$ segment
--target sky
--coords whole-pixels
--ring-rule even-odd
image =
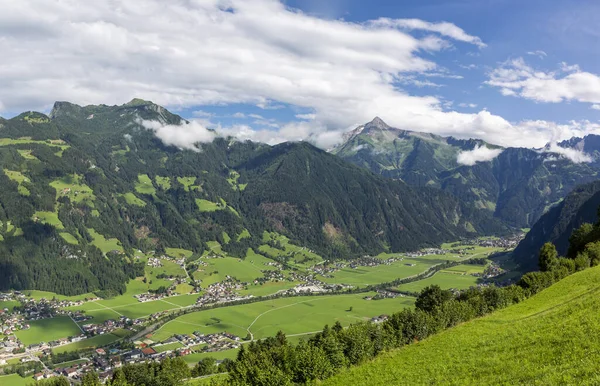
[[[111,0],[90,2],[79,0],[0,0],[0,116],[10,117],[27,110],[49,112],[55,100],[65,100],[82,105],[93,104],[121,105],[135,97],[151,100],[194,122],[189,128],[163,128],[182,141],[211,138],[205,131],[212,128],[223,134],[274,144],[284,141],[308,140],[325,149],[340,143],[345,132],[378,116],[393,127],[465,138],[478,138],[503,146],[538,147],[574,136],[600,132],[600,32],[595,15],[600,14],[600,2],[589,0],[368,0],[171,0]]]

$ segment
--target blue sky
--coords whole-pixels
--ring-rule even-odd
[[[271,143],[289,140],[310,140],[324,148],[337,144],[344,132],[377,116],[399,128],[463,137],[476,137],[507,146],[541,146],[550,141],[600,132],[600,70],[598,61],[599,35],[595,15],[600,14],[600,3],[594,1],[436,0],[407,1],[315,0],[208,0],[203,2],[144,0],[138,8],[121,0],[108,5],[96,2],[77,7],[41,0],[12,1],[0,17],[0,48],[7,58],[0,65],[0,115],[9,117],[25,110],[49,111],[54,100],[67,100],[81,104],[121,104],[134,97],[153,100],[195,122],[197,131],[212,127],[228,135]]]

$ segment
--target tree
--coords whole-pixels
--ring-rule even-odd
[[[558,265],[558,254],[553,243],[547,242],[541,247],[539,254],[539,261],[540,271],[550,271]]]
[[[415,304],[416,308],[427,312],[431,312],[436,308],[440,306],[445,302],[450,300],[453,296],[451,291],[446,290],[442,290],[438,285],[432,285],[423,289],[417,298]]]
[[[216,359],[212,357],[204,358],[198,362],[192,371],[192,376],[195,377],[203,376],[213,374],[216,369]]]
[[[98,375],[95,371],[85,373],[82,379],[82,386],[100,386],[101,384]]]

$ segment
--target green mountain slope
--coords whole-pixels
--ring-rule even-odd
[[[169,247],[184,248],[200,254],[216,241],[230,255],[244,257],[249,247],[261,246],[263,231],[275,231],[288,236],[291,241],[314,250],[326,258],[343,258],[389,251],[406,251],[480,233],[496,233],[504,230],[490,215],[437,190],[410,187],[403,183],[382,178],[304,143],[284,144],[275,146],[218,138],[211,143],[198,145],[198,151],[182,150],[164,144],[140,123],[141,119],[171,124],[184,123],[181,118],[150,102],[137,99],[121,106],[80,106],[58,101],[49,116],[30,112],[0,123],[0,289],[37,289],[69,294],[85,293],[98,290],[122,292],[126,281],[140,274],[141,267],[135,258],[137,250],[162,252]]]
[[[464,385],[469,384],[598,384],[600,380],[596,364],[600,358],[600,322],[596,316],[600,308],[600,266],[570,276],[524,302],[445,331],[416,344],[386,354],[370,363],[349,370],[323,383],[327,385],[400,385],[433,384]]]
[[[438,187],[465,202],[473,203],[478,207],[487,210],[506,224],[518,228],[531,226],[553,205],[557,203],[579,184],[595,180],[599,174],[595,164],[577,164],[549,153],[540,153],[534,150],[521,148],[507,148],[491,161],[467,165],[459,165],[456,158],[461,151],[468,151],[480,146],[500,148],[477,140],[463,140],[391,128],[378,118],[358,128],[351,133],[343,144],[333,150],[334,154],[383,176],[402,180],[410,185]]]
[[[513,259],[517,262],[526,270],[536,269],[538,262],[538,252],[544,243],[551,242],[556,246],[559,255],[566,255],[569,245],[569,238],[574,230],[584,223],[596,223],[598,219],[597,209],[600,205],[600,180],[577,187],[559,204],[551,209],[539,219],[513,252]]]

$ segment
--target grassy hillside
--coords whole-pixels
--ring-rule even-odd
[[[416,344],[385,354],[376,360],[349,370],[325,382],[326,385],[456,384],[598,384],[600,377],[596,370],[600,355],[600,321],[597,317],[600,306],[600,266],[572,275],[524,302],[448,330]]]

